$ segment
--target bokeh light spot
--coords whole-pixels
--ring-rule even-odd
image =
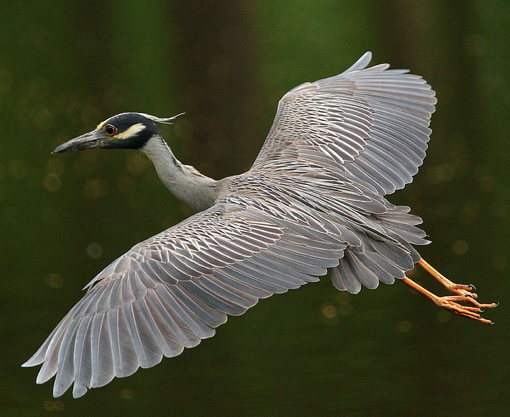
[[[47,174],[43,180],[43,184],[46,189],[50,192],[54,193],[58,192],[61,187],[61,180],[59,176],[56,174],[51,172]]]
[[[411,322],[406,320],[404,320],[399,322],[397,327],[399,332],[408,333],[412,328],[413,327]]]
[[[64,407],[64,403],[63,402],[58,400],[54,401],[48,400],[49,401],[44,401],[43,406],[47,411],[63,411]]]
[[[45,283],[48,287],[53,288],[58,288],[62,287],[64,280],[62,275],[57,273],[52,273],[48,275],[47,275],[45,279]]]
[[[101,179],[95,180],[89,180],[85,182],[84,189],[84,194],[87,198],[92,199],[97,199],[105,196],[108,192],[108,186],[105,181]]]
[[[322,307],[321,312],[322,310],[322,315],[327,319],[331,319],[337,316],[337,310],[335,306],[331,304],[324,304]]]
[[[444,323],[450,320],[452,316],[450,313],[445,310],[441,310],[436,313],[436,317],[437,319],[440,323]]]
[[[508,262],[507,257],[503,256],[495,256],[493,260],[493,264],[494,268],[498,270],[502,270],[506,268],[508,266]]]
[[[455,255],[461,256],[467,253],[468,249],[468,243],[464,240],[457,240],[453,245],[453,251]]]
[[[124,399],[129,400],[133,398],[134,397],[134,393],[132,390],[128,389],[122,389],[120,392],[120,397]]]
[[[86,248],[87,255],[92,259],[96,259],[94,260],[101,258],[103,251],[101,245],[95,242],[92,242],[87,245],[87,250]]]

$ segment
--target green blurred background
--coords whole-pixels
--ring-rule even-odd
[[[510,4],[507,0],[475,1],[246,0],[242,1],[54,1],[1,2],[0,9],[0,350],[0,416],[66,415],[73,416],[159,415],[172,416],[387,416],[502,416],[510,414],[509,289],[509,179],[510,145],[507,132],[510,115]],[[497,323],[491,327],[441,311],[400,283],[353,296],[335,291],[328,279],[260,302],[255,308],[221,326],[216,337],[177,357],[88,393],[85,397],[74,401],[69,393],[53,400],[51,383],[35,385],[37,369],[20,367],[35,351],[57,323],[82,295],[81,288],[100,270],[135,244],[192,214],[168,193],[143,155],[134,151],[50,155],[55,146],[92,128],[112,114],[134,110],[164,116],[187,112],[173,125],[161,129],[178,158],[215,178],[242,172],[251,165],[271,125],[278,99],[293,86],[342,72],[369,49],[374,53],[373,63],[386,62],[424,76],[436,90],[439,101],[432,122],[433,133],[428,156],[414,183],[390,198],[393,203],[412,205],[414,213],[420,215],[434,244],[421,249],[422,256],[455,282],[476,284],[482,302],[501,301],[499,308],[484,314]],[[432,290],[445,293],[431,278],[416,270],[412,276]]]

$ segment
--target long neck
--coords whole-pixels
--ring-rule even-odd
[[[158,135],[154,135],[141,149],[148,157],[152,161],[161,180],[168,189],[180,200],[192,208],[198,211],[202,211],[214,205],[216,187],[217,181],[201,174],[193,168],[182,164],[177,160],[162,137]]]

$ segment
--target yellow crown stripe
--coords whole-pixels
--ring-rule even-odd
[[[138,123],[131,126],[126,130],[123,132],[118,134],[113,137],[115,139],[126,139],[134,136],[147,127],[142,123]]]

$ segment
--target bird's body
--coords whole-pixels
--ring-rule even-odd
[[[333,283],[338,289],[356,293],[363,287],[376,288],[380,281],[391,285],[398,278],[408,283],[405,273],[417,263],[429,268],[412,245],[426,245],[425,233],[416,227],[422,220],[409,213],[409,207],[392,205],[384,196],[409,183],[423,161],[431,131],[428,127],[436,101],[435,94],[422,78],[402,70],[389,70],[386,64],[365,69],[371,59],[368,52],[347,71],[335,77],[301,85],[285,95],[280,102],[275,121],[258,157],[249,172],[216,181],[177,161],[155,125],[171,121],[140,113],[124,113],[108,119],[91,132],[57,147],[56,153],[97,147],[139,149],[151,159],[163,183],[176,197],[199,212],[173,227],[137,245],[106,268],[88,284],[86,295],[67,315],[25,366],[43,364],[37,382],[43,383],[56,374],[54,396],[62,395],[74,381],[73,396],[82,396],[89,388],[103,386],[113,378],[130,375],[139,367],[152,367],[164,357],[175,356],[214,334],[215,328],[226,321],[228,315],[240,315],[262,298],[317,280],[330,270]],[[483,321],[477,314],[481,305],[470,299],[469,288],[451,283],[430,268],[430,272],[457,295],[453,297],[426,296],[438,304],[460,314]],[[460,306],[456,301],[470,301],[475,307]]]

